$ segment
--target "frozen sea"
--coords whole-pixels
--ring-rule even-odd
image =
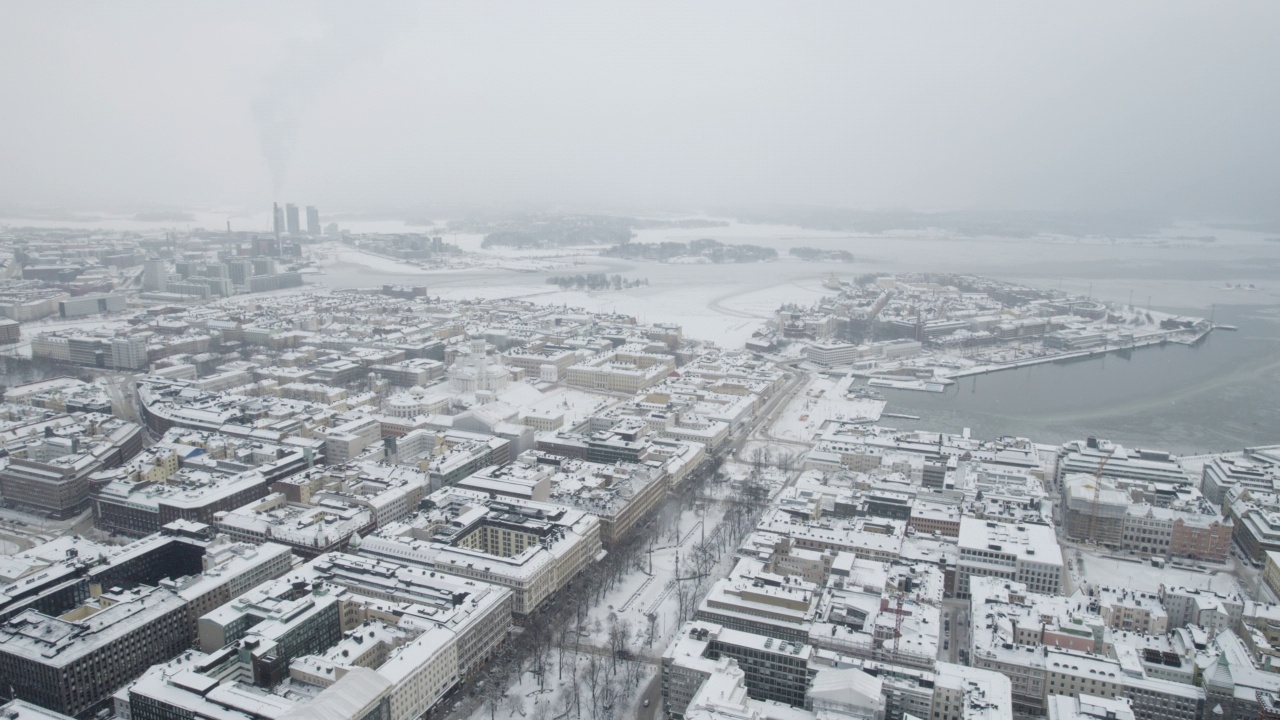
[[[1280,441],[1280,245],[1257,234],[1190,227],[1170,229],[1165,236],[1133,238],[999,237],[956,237],[941,233],[866,236],[786,227],[733,224],[725,228],[643,231],[636,242],[713,238],[724,242],[769,245],[781,253],[777,262],[736,265],[682,265],[600,258],[586,248],[570,268],[537,273],[491,268],[448,272],[404,271],[393,261],[346,252],[316,281],[338,288],[388,283],[427,284],[432,294],[450,298],[512,297],[633,314],[643,320],[680,322],[688,335],[736,348],[783,303],[811,303],[827,292],[822,281],[833,273],[845,279],[869,272],[962,272],[1091,295],[1095,298],[1214,318],[1240,327],[1239,332],[1217,331],[1198,347],[1174,345],[1075,363],[1043,365],[965,379],[945,395],[887,390],[888,410],[923,416],[921,421],[885,420],[897,425],[957,431],[968,426],[977,436],[1022,435],[1050,444],[1095,434],[1133,446],[1165,448],[1180,453],[1214,452]],[[605,292],[561,291],[545,282],[550,275],[602,272],[649,280],[647,287]],[[799,261],[785,255],[795,245],[848,250],[856,257],[853,263],[828,264]],[[451,237],[465,249],[480,252],[478,236]],[[1214,243],[1195,239],[1213,235]]]
[[[783,303],[811,303],[827,292],[822,282],[832,274],[845,279],[870,272],[960,272],[1091,295],[1095,298],[1208,317],[1239,326],[1239,332],[1217,331],[1198,347],[1169,346],[1063,365],[1049,364],[965,379],[945,395],[887,390],[888,411],[925,416],[920,422],[893,420],[896,425],[956,430],[969,426],[977,436],[1022,435],[1047,443],[1098,434],[1126,444],[1188,452],[1209,452],[1280,442],[1280,244],[1259,233],[1190,226],[1172,227],[1155,236],[1109,238],[961,236],[939,231],[871,235],[731,222],[728,227],[642,230],[636,242],[706,238],[774,247],[781,253],[777,262],[736,265],[683,265],[601,258],[595,248],[519,252],[485,251],[476,235],[446,235],[465,250],[490,255],[488,267],[446,271],[425,270],[335,246],[323,274],[307,281],[332,287],[376,286],[386,283],[428,285],[432,294],[448,298],[511,297],[632,314],[644,321],[678,321],[687,335],[738,348]],[[545,281],[552,275],[600,272],[649,281],[648,286],[607,292],[562,291]],[[82,223],[5,221],[0,224],[155,230],[163,225],[112,217],[90,217]],[[849,250],[853,263],[827,264],[798,261],[785,253],[794,246]],[[395,221],[347,219],[340,224],[357,232],[409,232],[426,230]],[[222,227],[228,214],[208,211],[182,227]],[[233,229],[266,227],[266,215],[232,217]]]

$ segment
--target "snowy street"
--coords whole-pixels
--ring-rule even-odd
[[[661,654],[682,623],[690,618],[713,583],[732,569],[739,540],[753,530],[770,497],[795,478],[795,473],[763,466],[756,481],[761,488],[754,502],[747,499],[749,492],[733,490],[729,478],[752,478],[754,467],[726,458],[749,456],[777,445],[769,435],[780,408],[790,407],[812,379],[793,369],[793,377],[760,411],[748,429],[729,442],[706,468],[719,467],[719,472],[702,471],[678,492],[669,493],[659,509],[639,526],[638,534],[575,580],[572,594],[520,633],[505,656],[495,659],[480,676],[458,690],[454,702],[442,718],[478,720],[519,715],[539,720],[556,717],[593,718],[659,716]]]

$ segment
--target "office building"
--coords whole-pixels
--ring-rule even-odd
[[[318,209],[314,206],[308,206],[306,209],[307,231],[308,236],[317,237],[322,236],[322,231]]]
[[[103,706],[116,689],[141,675],[152,664],[167,661],[191,645],[183,599],[168,589],[140,587],[132,590],[104,593],[57,618],[29,609],[0,626],[0,681],[16,697],[64,714],[84,716]]]
[[[153,258],[144,261],[143,282],[143,290],[149,292],[160,292],[165,291],[167,280],[166,261],[157,258]]]
[[[377,419],[372,417],[363,417],[354,419],[338,425],[324,432],[326,458],[333,464],[340,464],[350,461],[381,438],[381,426]]]
[[[121,688],[112,696],[115,718],[135,720],[160,720],[196,718],[215,720],[314,720],[390,720],[389,700],[392,684],[373,670],[363,667],[351,667],[342,677],[314,696],[299,698],[268,692],[253,685],[235,646],[212,654],[188,651],[163,664],[155,665],[134,682]]]
[[[1128,698],[1120,697],[1110,699],[1087,694],[1082,694],[1078,696],[1050,695],[1047,702],[1047,720],[1137,720]]]
[[[42,437],[26,445],[24,457],[11,456],[6,467],[0,470],[0,489],[6,501],[19,507],[60,518],[75,515],[89,506],[89,477],[97,471],[120,464],[137,454],[142,448],[141,426],[114,418],[95,416],[104,420],[95,430],[95,436]]]
[[[7,319],[0,319],[0,344],[10,344],[19,342],[21,338],[21,324],[15,320],[11,320]]]
[[[1163,450],[1128,449],[1104,439],[1089,438],[1083,441],[1072,441],[1064,444],[1059,452],[1056,479],[1059,486],[1067,476],[1074,474],[1094,475],[1100,473],[1102,477],[1114,479],[1118,488],[1145,484],[1166,497],[1179,488],[1191,485],[1191,479],[1174,456]]]
[[[636,393],[667,378],[675,368],[675,362],[672,356],[645,352],[642,346],[634,345],[623,345],[616,350],[593,359],[570,366],[566,371],[564,382],[571,385],[612,392]]]
[[[956,593],[959,598],[969,598],[969,577],[974,576],[996,577],[1025,583],[1030,591],[1052,595],[1062,591],[1063,558],[1054,530],[1051,526],[1026,523],[1014,524],[989,521],[966,517],[961,520],[959,540],[959,559],[957,565]]]
[[[123,311],[126,306],[126,298],[121,295],[98,294],[96,295],[87,295],[59,301],[58,306],[59,317],[72,318]]]
[[[670,717],[682,719],[698,687],[725,666],[711,664],[731,658],[741,670],[748,696],[755,700],[776,702],[801,708],[805,706],[811,676],[808,665],[812,650],[808,645],[728,629],[713,623],[695,620],[685,623],[675,641],[667,649],[662,656],[662,683],[664,702]]]
[[[1011,686],[1010,680],[1001,673],[942,662],[936,664],[931,717],[937,720],[993,720],[1013,717]]]

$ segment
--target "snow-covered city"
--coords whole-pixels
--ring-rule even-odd
[[[743,0],[580,2],[54,0],[4,3],[0,20],[0,720],[1280,720],[1280,91],[1280,3],[1263,1],[1062,4]]]
[[[969,275],[865,272],[827,261],[810,272],[814,285],[770,290],[777,307],[764,318],[721,308],[743,339],[695,337],[652,305],[646,318],[600,309],[649,286],[618,275],[573,272],[621,251],[595,245],[558,246],[554,253],[451,238],[447,227],[387,235],[321,228],[319,210],[277,205],[271,232],[212,230],[131,232],[12,229],[5,233],[3,458],[0,462],[6,585],[0,646],[15,708],[41,707],[64,716],[251,718],[356,717],[382,706],[395,718],[944,718],[1064,717],[1099,706],[1116,717],[1198,719],[1223,702],[1260,718],[1280,695],[1280,675],[1269,672],[1280,615],[1280,447],[1183,456],[1093,436],[1055,443],[1015,434],[978,438],[969,428],[895,429],[902,419],[928,424],[884,393],[941,394],[969,375],[1199,344],[1233,328],[1210,319]],[[483,299],[431,281],[482,269],[546,275],[554,290]],[[703,243],[726,263],[806,267],[809,259]],[[329,275],[353,266],[412,283],[326,284]],[[634,265],[660,282],[681,255]]]

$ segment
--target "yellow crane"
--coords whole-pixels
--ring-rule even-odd
[[[1101,484],[1102,473],[1109,461],[1115,453],[1117,448],[1113,445],[1111,449],[1098,465],[1094,475],[1094,489],[1091,508],[1088,539],[1095,544],[1102,544],[1097,542],[1095,533],[1100,504]]]

